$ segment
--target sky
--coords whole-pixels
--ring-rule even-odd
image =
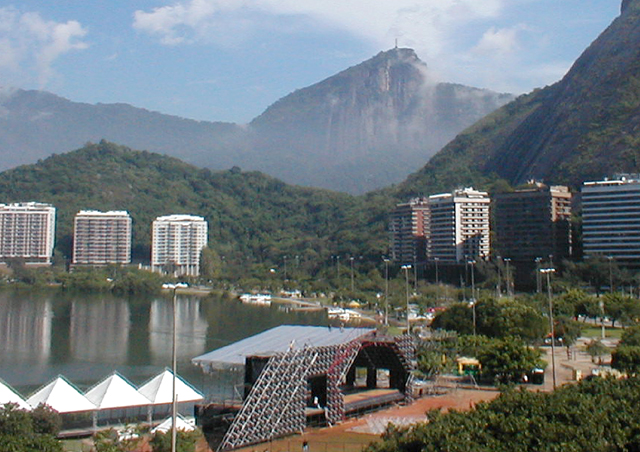
[[[295,90],[307,87],[396,45],[415,49],[436,80],[519,94],[559,81],[585,48],[619,15],[620,0],[58,0],[44,2],[40,0],[0,1],[0,88],[43,89],[79,103],[125,103],[150,110],[197,120],[248,123],[271,104]]]

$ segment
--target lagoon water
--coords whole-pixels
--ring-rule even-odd
[[[72,294],[56,292],[0,292],[0,377],[26,397],[58,375],[63,375],[82,390],[86,390],[116,370],[138,386],[171,365],[172,335],[172,301],[170,297],[154,297],[122,298],[101,294]],[[326,315],[321,312],[288,312],[277,306],[263,307],[244,305],[238,301],[187,295],[177,297],[177,339],[178,373],[199,389],[217,385],[190,362],[191,358],[281,324],[327,325]]]

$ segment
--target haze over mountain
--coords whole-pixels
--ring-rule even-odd
[[[496,177],[504,178],[512,184],[518,184],[534,179],[577,186],[585,180],[598,180],[617,172],[640,172],[640,0],[624,0],[620,16],[586,49],[563,79],[555,84],[520,97],[482,120],[461,134],[441,151],[422,169],[410,177],[399,189],[406,196],[422,193],[429,193],[471,183],[479,184]]]
[[[357,193],[399,182],[426,161],[455,135],[487,114],[512,99],[510,95],[431,80],[427,67],[411,49],[392,49],[310,87],[296,91],[275,103],[248,125],[187,120],[121,104],[80,104],[43,92],[5,89],[0,97],[0,169],[5,169],[80,147],[85,143],[105,139],[135,148],[168,154],[193,164],[214,169],[226,169],[233,166],[262,171],[291,183]]]

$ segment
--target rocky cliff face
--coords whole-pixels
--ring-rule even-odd
[[[316,185],[329,188],[350,183],[346,190],[357,193],[399,181],[415,168],[421,165],[464,128],[510,100],[511,96],[452,84],[436,83],[430,80],[427,67],[411,49],[392,49],[315,85],[295,92],[275,103],[250,124],[259,163],[269,173],[295,183]]]
[[[428,186],[429,180],[442,179],[442,174],[459,173],[454,169],[458,165],[465,165],[469,178],[476,178],[480,175],[496,174],[515,184],[522,183],[529,179],[541,179],[549,182],[579,185],[583,180],[598,179],[620,171],[635,172],[640,170],[640,0],[622,2],[622,14],[588,47],[561,81],[551,86],[521,97],[464,133],[448,145],[422,170],[411,177],[406,187]]]

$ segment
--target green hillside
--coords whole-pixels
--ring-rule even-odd
[[[477,123],[459,135],[420,170],[398,187],[401,196],[447,190],[462,185],[482,185],[499,177],[513,184],[521,184],[530,179],[544,180],[550,183],[563,183],[577,187],[585,180],[599,179],[617,172],[640,172],[640,47],[640,0],[628,0],[623,6],[623,12],[580,57],[562,80],[555,84],[522,96]]]
[[[52,203],[57,209],[57,255],[69,257],[71,252],[73,216],[80,210],[128,210],[133,220],[133,259],[140,261],[149,261],[151,224],[154,218],[161,215],[184,213],[204,216],[209,223],[209,246],[228,262],[243,266],[255,264],[278,265],[285,255],[316,267],[331,263],[331,254],[373,256],[378,259],[387,247],[383,221],[390,207],[388,199],[383,197],[371,202],[377,196],[357,197],[330,191],[292,186],[258,172],[243,172],[239,168],[218,172],[197,168],[174,158],[143,151],[136,151],[103,141],[63,155],[55,155],[34,165],[23,166],[0,174],[0,201],[4,203],[34,201]]]

